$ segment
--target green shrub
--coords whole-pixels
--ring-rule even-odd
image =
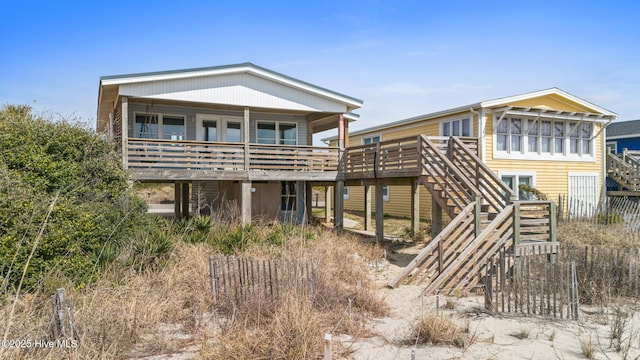
[[[0,277],[6,287],[17,286],[28,261],[23,287],[34,288],[42,277],[54,270],[80,286],[90,282],[96,275],[95,270],[116,258],[121,248],[129,242],[136,229],[149,223],[145,204],[130,192],[128,177],[120,165],[120,158],[115,151],[115,144],[93,131],[65,121],[52,122],[33,115],[29,107],[7,105],[0,110]],[[49,218],[45,221],[47,210],[56,199]],[[34,250],[34,244],[42,229],[42,237]],[[33,256],[28,259],[33,248]]]

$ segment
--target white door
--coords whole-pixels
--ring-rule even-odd
[[[243,142],[242,119],[231,117],[224,117],[213,115],[201,114],[197,114],[196,118],[197,134],[197,139],[200,141],[239,142]]]
[[[571,217],[587,217],[596,215],[599,200],[600,189],[599,182],[599,175],[596,173],[570,173],[568,178],[569,182],[567,205],[569,213]]]

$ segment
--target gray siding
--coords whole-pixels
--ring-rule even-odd
[[[230,116],[243,118],[243,111],[234,111],[210,109],[206,108],[177,106],[159,105],[148,106],[145,104],[130,102],[128,116],[129,121],[128,132],[128,137],[133,137],[135,114],[138,113],[146,114],[148,111],[154,114],[181,115],[186,116],[186,140],[196,140],[196,114],[207,114],[223,116]],[[301,115],[267,113],[254,111],[250,111],[250,142],[255,144],[256,136],[257,121],[280,121],[297,124],[298,138],[298,145],[308,145],[307,133],[308,129],[306,117]]]

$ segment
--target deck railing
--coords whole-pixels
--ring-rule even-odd
[[[138,169],[208,170],[233,170],[240,171],[247,170],[294,171],[321,172],[328,171],[338,171],[338,148],[332,147],[297,146],[254,144],[249,144],[246,151],[244,143],[216,142],[208,142],[184,140],[141,139],[129,138],[127,149],[127,167]],[[248,163],[245,168],[245,154],[248,150]]]
[[[373,178],[379,177],[410,176],[421,173],[422,167],[419,146],[423,144],[422,135],[418,135],[368,144],[350,146],[345,153],[345,168],[347,178],[360,178],[364,177]],[[450,137],[438,136],[425,136],[442,154],[448,154]],[[478,138],[460,137],[457,141],[467,146],[471,152],[477,155],[478,147]]]

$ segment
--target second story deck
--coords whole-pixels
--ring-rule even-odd
[[[135,180],[144,181],[164,181],[168,180],[179,181],[204,180],[245,180],[260,181],[264,180],[309,181],[336,181],[339,175],[339,149],[334,147],[295,146],[235,143],[229,142],[211,142],[184,140],[172,140],[129,138],[127,142],[125,161],[126,166],[131,172]]]

